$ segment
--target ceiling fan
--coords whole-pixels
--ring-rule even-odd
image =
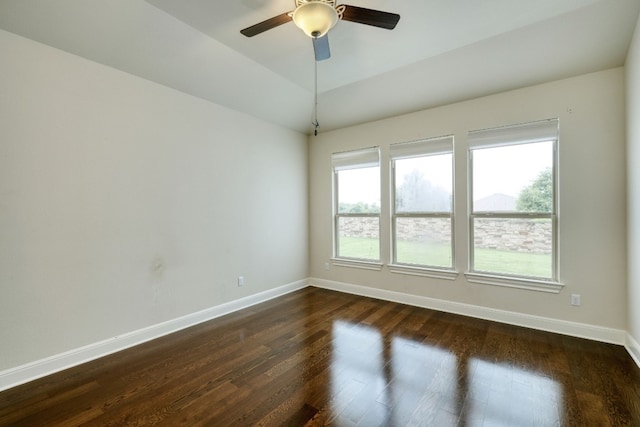
[[[295,0],[295,10],[281,14],[246,28],[240,31],[245,37],[252,37],[293,20],[296,25],[312,38],[316,61],[327,60],[330,56],[328,37],[327,33],[340,19],[353,22],[391,30],[394,29],[400,18],[398,14],[348,5],[336,5],[336,0]]]

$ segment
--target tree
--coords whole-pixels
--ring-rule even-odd
[[[544,168],[530,185],[521,190],[516,201],[516,207],[519,212],[552,212],[553,204],[553,180],[551,168]]]
[[[449,211],[451,204],[450,194],[445,190],[436,186],[429,181],[425,179],[422,173],[416,169],[405,176],[403,182],[396,192],[396,203],[399,211],[408,212],[426,212]]]
[[[339,203],[339,213],[380,213],[380,207],[376,205],[372,204],[368,204],[363,202],[356,203]]]

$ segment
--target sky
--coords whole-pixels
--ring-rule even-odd
[[[516,145],[504,147],[474,150],[473,154],[474,170],[473,188],[474,200],[478,200],[496,193],[500,193],[517,197],[522,189],[531,184],[546,167],[552,167],[553,161],[552,150],[553,142],[536,143]]]

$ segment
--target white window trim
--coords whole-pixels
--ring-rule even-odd
[[[473,283],[555,293],[559,293],[565,285],[559,281],[558,246],[558,158],[559,120],[556,118],[497,128],[468,132],[468,216],[469,260],[468,271],[464,273],[468,281]],[[553,210],[550,214],[530,213],[509,213],[487,212],[473,213],[473,171],[472,150],[480,148],[490,148],[531,143],[553,141],[553,183],[554,189]],[[514,218],[522,217],[543,218],[550,218],[552,225],[552,277],[548,279],[486,272],[473,270],[474,260],[474,234],[473,222],[474,218],[491,218],[491,217]]]
[[[458,271],[447,269],[437,269],[433,267],[414,266],[406,264],[389,264],[389,271],[392,273],[410,275],[426,277],[449,280],[454,280],[458,277],[459,273]]]
[[[389,266],[392,273],[404,274],[453,280],[458,276],[455,265],[455,173],[454,135],[443,136],[393,144],[389,148],[390,177],[391,231],[390,241],[391,245],[390,255],[391,259]],[[450,212],[397,213],[395,204],[396,196],[395,167],[395,160],[430,156],[443,154],[452,154],[452,204]],[[397,218],[413,218],[449,218],[451,226],[451,239],[450,243],[451,253],[451,268],[426,265],[418,265],[397,263],[397,252],[396,231]]]
[[[331,259],[333,266],[352,267],[372,270],[373,269],[381,270],[382,266],[381,259],[376,260],[372,259],[362,259],[339,256],[339,226],[340,218],[365,218],[370,217],[378,219],[378,253],[381,257],[381,213],[374,214],[370,213],[356,214],[339,214],[338,172],[346,170],[373,167],[380,167],[380,147],[370,147],[366,148],[343,152],[333,153],[331,157],[332,166],[333,188],[333,256]]]
[[[465,272],[464,274],[468,282],[478,284],[498,286],[538,291],[557,294],[564,288],[565,284],[552,280],[546,280],[530,279],[517,276],[495,275],[486,273],[470,272]]]
[[[359,260],[348,258],[331,258],[331,262],[332,266],[345,267],[357,268],[367,270],[381,271],[383,266],[382,262]]]

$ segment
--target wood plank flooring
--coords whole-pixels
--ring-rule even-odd
[[[279,298],[0,393],[0,426],[145,426],[150,425],[281,426],[640,426],[640,370],[622,347],[600,343],[314,288],[307,288]]]

